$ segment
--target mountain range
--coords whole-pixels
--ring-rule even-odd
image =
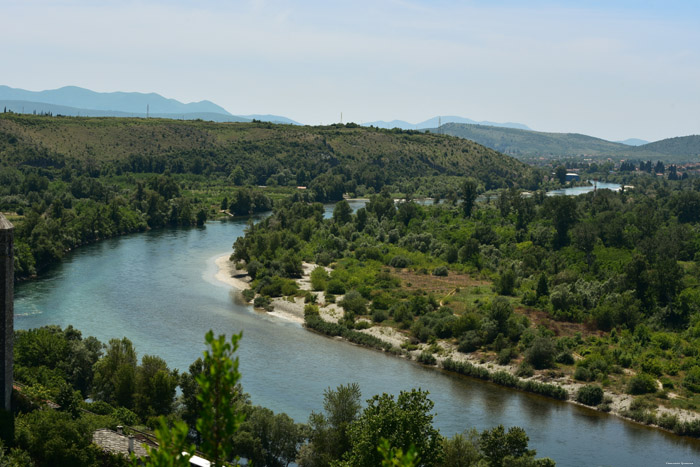
[[[0,107],[18,113],[49,113],[71,116],[120,117],[149,117],[191,120],[199,119],[220,122],[249,122],[254,119],[276,123],[299,124],[286,117],[274,115],[233,115],[221,106],[207,100],[190,103],[183,103],[174,99],[166,98],[156,93],[120,92],[110,92],[102,93],[74,86],[68,86],[53,90],[31,91],[0,85]]]
[[[378,121],[363,123],[363,126],[373,126],[379,128],[389,129],[398,128],[406,130],[437,128],[440,124],[455,123],[482,125],[497,127],[512,128],[524,130],[530,130],[529,127],[523,124],[510,122],[500,123],[485,121],[477,121],[467,118],[456,116],[437,116],[416,124],[401,120],[383,121]]]

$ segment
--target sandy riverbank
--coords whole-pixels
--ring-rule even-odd
[[[435,359],[440,363],[448,358],[464,362],[493,371],[505,371],[514,375],[518,369],[516,365],[500,365],[492,361],[484,361],[480,355],[459,353],[455,345],[445,341],[439,341],[438,345],[442,348],[441,354]],[[273,311],[265,313],[272,316],[301,324],[304,324],[304,298],[296,297],[292,300],[285,298],[276,298],[271,301]],[[234,263],[230,261],[227,254],[216,259],[216,264],[219,269],[214,278],[240,290],[249,288],[250,279],[244,270],[237,270]],[[359,331],[379,338],[397,348],[409,340],[409,337],[393,328],[378,325]],[[575,401],[577,391],[585,384],[572,380],[567,377],[551,378],[536,374],[532,379],[542,382],[557,385],[565,389],[569,395],[568,402],[578,405],[582,405]],[[324,292],[313,292],[316,297],[321,318],[330,322],[337,322],[343,316],[343,309],[334,303],[325,304]],[[632,396],[604,391],[609,401],[610,414],[624,418],[623,412],[628,408],[633,399]],[[700,418],[700,414],[686,410],[658,407],[657,412],[660,416],[663,413],[676,416],[682,421],[692,421]],[[301,290],[311,290],[310,273],[317,266],[310,263],[303,263],[303,275],[297,282]],[[400,355],[413,362],[423,350],[427,350],[428,346],[420,343],[418,349]],[[335,301],[341,300],[343,296],[338,296]]]

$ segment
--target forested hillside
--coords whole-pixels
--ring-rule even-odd
[[[526,165],[470,141],[450,137],[409,132],[361,128],[353,124],[327,127],[304,127],[263,123],[225,124],[197,121],[108,118],[82,118],[21,115],[0,113],[0,208],[17,227],[17,277],[32,276],[44,266],[60,259],[65,251],[100,239],[141,230],[172,225],[194,225],[225,214],[244,215],[272,209],[273,200],[294,195],[306,201],[337,202],[345,194],[368,195],[386,188],[395,193],[442,197],[453,196],[465,175],[477,178],[484,189],[512,186],[529,188],[538,184],[540,174]]]
[[[503,128],[479,125],[459,124],[450,123],[442,126],[439,131],[446,134],[468,139],[493,149],[516,157],[531,156],[571,156],[609,154],[613,154],[630,148],[628,146],[581,134],[569,133],[548,133],[509,128]]]
[[[472,176],[482,181],[487,188],[516,185],[529,186],[535,182],[532,169],[481,145],[455,138],[411,132],[370,129],[351,124],[325,127],[304,127],[263,123],[223,124],[193,121],[97,118],[54,118],[4,114],[0,120],[3,160],[15,164],[27,159],[27,152],[32,152],[39,160],[33,161],[34,165],[64,165],[75,160],[88,167],[103,167],[109,163],[117,171],[142,172],[161,172],[167,168],[173,173],[216,173],[230,175],[237,169],[244,174],[242,181],[257,185],[308,185],[321,174],[341,175],[344,180],[379,190],[383,185],[395,183],[403,179],[431,175]]]
[[[589,156],[621,159],[660,160],[668,162],[694,162],[700,154],[700,136],[695,135],[682,137],[671,138],[638,146],[633,146],[575,133],[549,133],[510,128],[503,128],[491,126],[450,123],[439,128],[441,133],[471,140],[500,152],[524,160],[531,160],[535,158],[555,158]],[[438,132],[436,128],[431,132]]]

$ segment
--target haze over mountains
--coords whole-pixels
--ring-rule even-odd
[[[700,136],[672,138],[652,143],[636,138],[615,142],[576,133],[557,133],[533,131],[526,124],[510,122],[500,123],[474,120],[457,116],[439,116],[414,124],[402,120],[366,122],[362,125],[388,129],[419,130],[437,132],[450,135],[471,140],[494,150],[519,158],[577,157],[581,156],[655,159],[678,162],[697,161],[700,156]],[[31,91],[0,85],[0,108],[19,113],[49,113],[55,115],[95,117],[150,117],[180,120],[203,120],[219,122],[249,122],[254,119],[268,122],[301,125],[286,117],[275,115],[234,115],[222,107],[208,100],[186,103],[164,97],[156,93],[120,92],[97,92],[74,86],[68,86],[53,90]]]
[[[531,130],[528,126],[520,123],[507,122],[505,123],[499,123],[487,121],[477,121],[467,118],[456,116],[437,116],[421,122],[414,124],[402,120],[382,121],[378,121],[363,123],[363,126],[373,126],[386,129],[399,128],[406,130],[413,129],[422,129],[437,128],[440,124],[455,123],[482,125],[497,127],[512,128],[524,130]]]
[[[198,119],[222,122],[248,122],[254,119],[278,123],[299,124],[285,117],[273,115],[252,115],[238,116],[230,113],[222,107],[207,100],[190,103],[183,103],[173,99],[166,98],[156,93],[120,92],[101,93],[74,86],[68,86],[53,90],[31,91],[0,85],[0,106],[19,113],[50,113],[70,116],[125,117],[146,117],[147,113],[152,117],[193,120]]]

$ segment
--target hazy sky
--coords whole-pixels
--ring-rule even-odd
[[[99,91],[129,91],[154,92],[186,102],[210,99],[234,114],[273,113],[311,124],[343,121],[404,120],[415,123],[437,115],[457,115],[479,120],[520,122],[540,131],[578,132],[615,140],[634,137],[650,140],[700,133],[700,1],[506,1],[495,0],[455,1],[364,0],[344,1],[123,0],[0,0],[0,83],[33,91],[75,85]]]

